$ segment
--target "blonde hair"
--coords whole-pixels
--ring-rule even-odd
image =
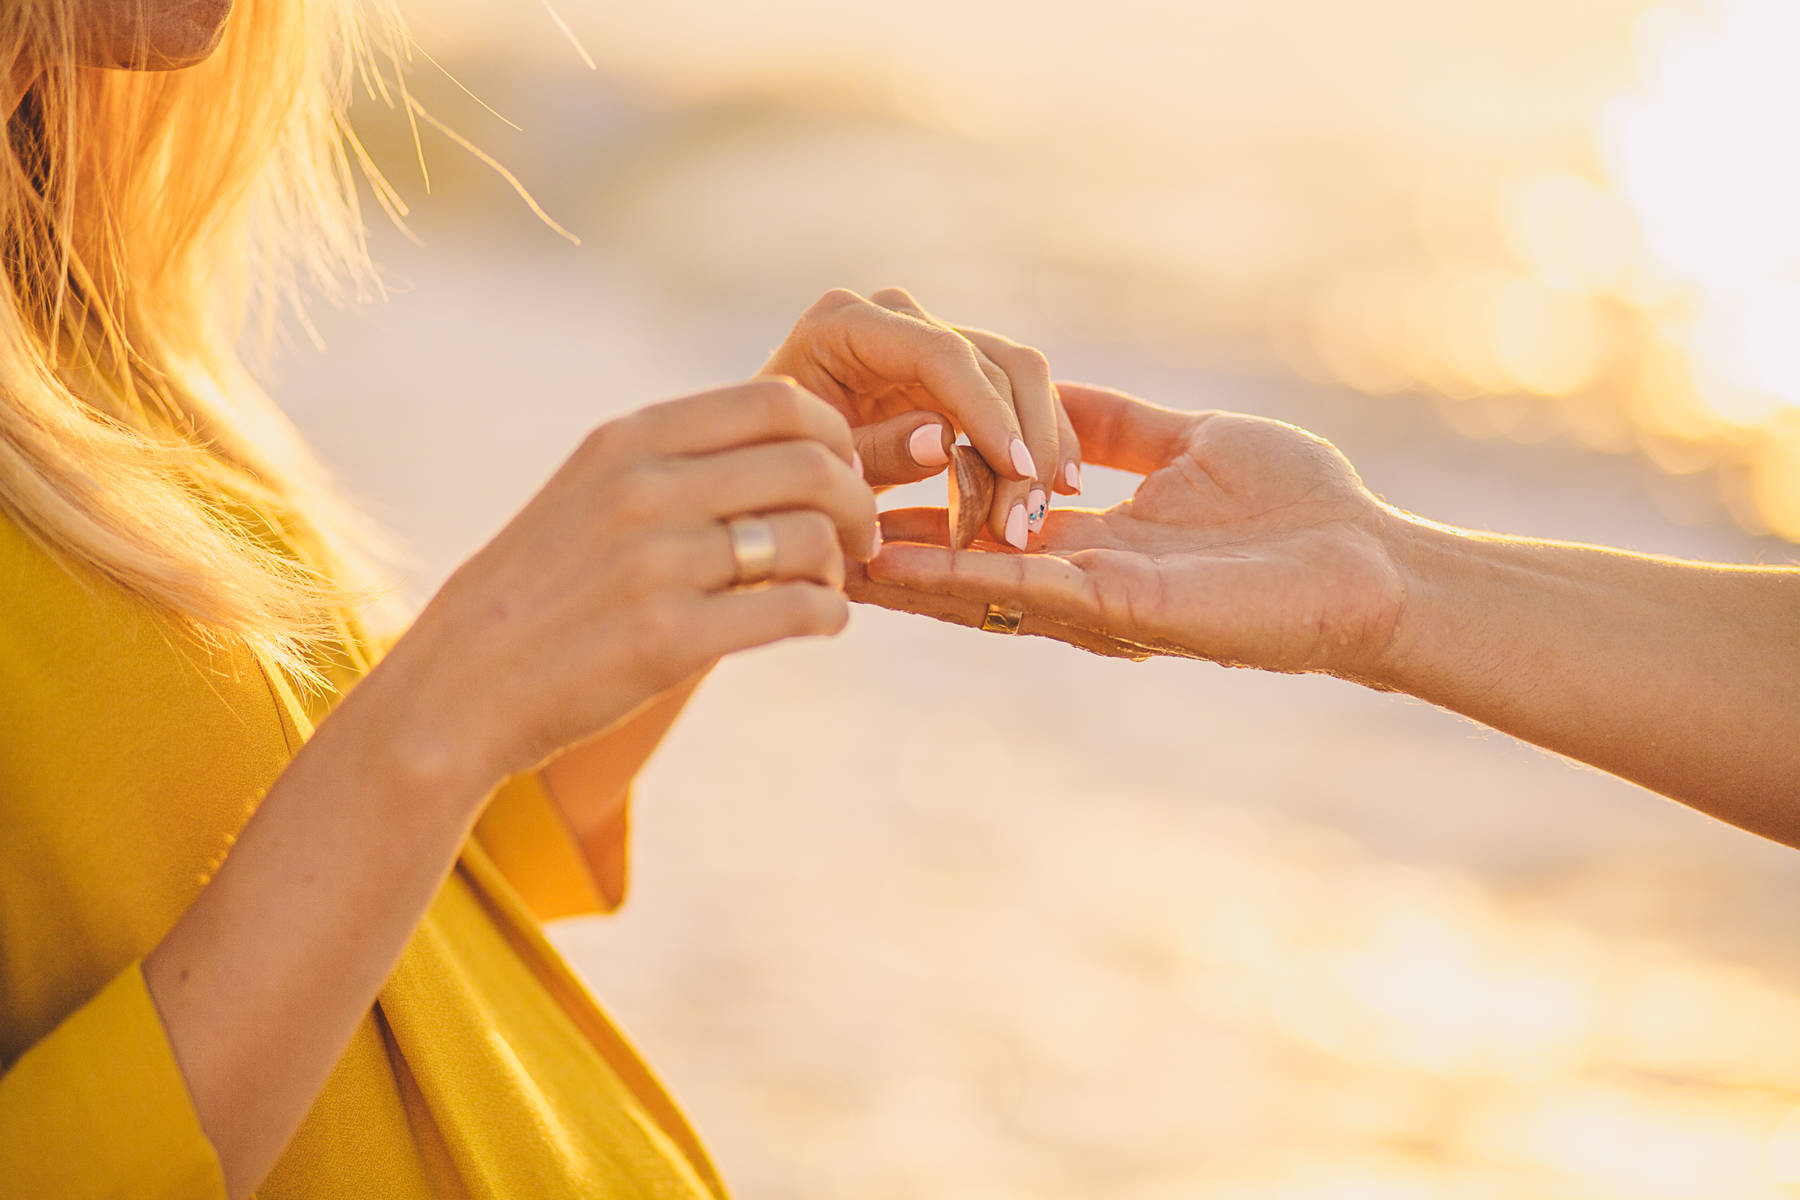
[[[397,64],[405,33],[385,0],[366,10],[355,0],[239,0],[215,52],[197,65],[169,72],[103,70],[77,65],[77,0],[11,0],[0,14],[0,80],[36,78],[9,120],[0,169],[0,231],[5,255],[0,295],[0,507],[41,544],[164,609],[209,642],[239,638],[271,664],[314,683],[345,618],[377,589],[376,536],[343,500],[301,438],[247,371],[237,349],[252,311],[273,322],[308,286],[364,289],[373,284],[352,161],[364,168],[385,205],[391,197],[347,127],[346,108],[358,80],[386,94],[374,49]]]

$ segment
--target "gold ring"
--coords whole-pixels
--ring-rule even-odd
[[[1004,609],[996,605],[989,604],[980,625],[980,630],[1009,635],[1017,635],[1020,631],[1024,613],[1019,610]]]
[[[732,582],[735,587],[764,583],[775,574],[776,544],[772,527],[766,519],[759,517],[738,517],[725,523],[735,568],[735,572]]]

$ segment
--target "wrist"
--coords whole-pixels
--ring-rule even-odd
[[[1389,643],[1373,665],[1367,682],[1378,688],[1431,698],[1438,690],[1433,681],[1452,665],[1464,673],[1482,654],[1480,594],[1485,576],[1490,581],[1503,567],[1488,554],[1498,540],[1396,510],[1389,510],[1383,538],[1400,580],[1400,602]]]
[[[467,807],[471,819],[482,802],[508,774],[503,757],[475,708],[482,691],[458,685],[436,667],[443,661],[409,633],[349,692],[327,722],[352,741],[365,768],[392,792],[430,804]]]

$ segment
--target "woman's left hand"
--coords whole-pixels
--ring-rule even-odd
[[[1076,494],[1080,489],[1080,447],[1040,352],[984,330],[953,327],[927,314],[906,291],[890,287],[865,298],[843,288],[829,292],[804,313],[761,372],[791,377],[838,409],[852,425],[867,480],[878,487],[918,481],[944,470],[954,433],[961,431],[997,474],[995,496],[987,524],[995,539],[1024,550],[1029,535],[1042,529],[1051,493]]]

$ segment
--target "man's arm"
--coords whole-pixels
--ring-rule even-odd
[[[1058,385],[1088,460],[1145,476],[1132,501],[1101,512],[1058,511],[1025,555],[989,543],[961,552],[948,550],[943,510],[903,510],[882,515],[888,546],[848,583],[852,598],[976,625],[990,604],[1023,612],[1020,631],[1115,654],[1124,642],[1144,650],[1280,671],[1328,673],[1411,694],[1662,792],[1731,823],[1800,847],[1800,569],[1695,564],[1600,548],[1470,533],[1412,517],[1377,501],[1336,448],[1301,429],[1255,416],[1163,409],[1109,389]]]
[[[1800,570],[1695,564],[1586,546],[1480,535],[1409,519],[1396,522],[1391,544],[1406,594],[1391,647],[1370,681],[1429,700],[1523,739],[1602,768],[1777,841],[1800,846]]]

